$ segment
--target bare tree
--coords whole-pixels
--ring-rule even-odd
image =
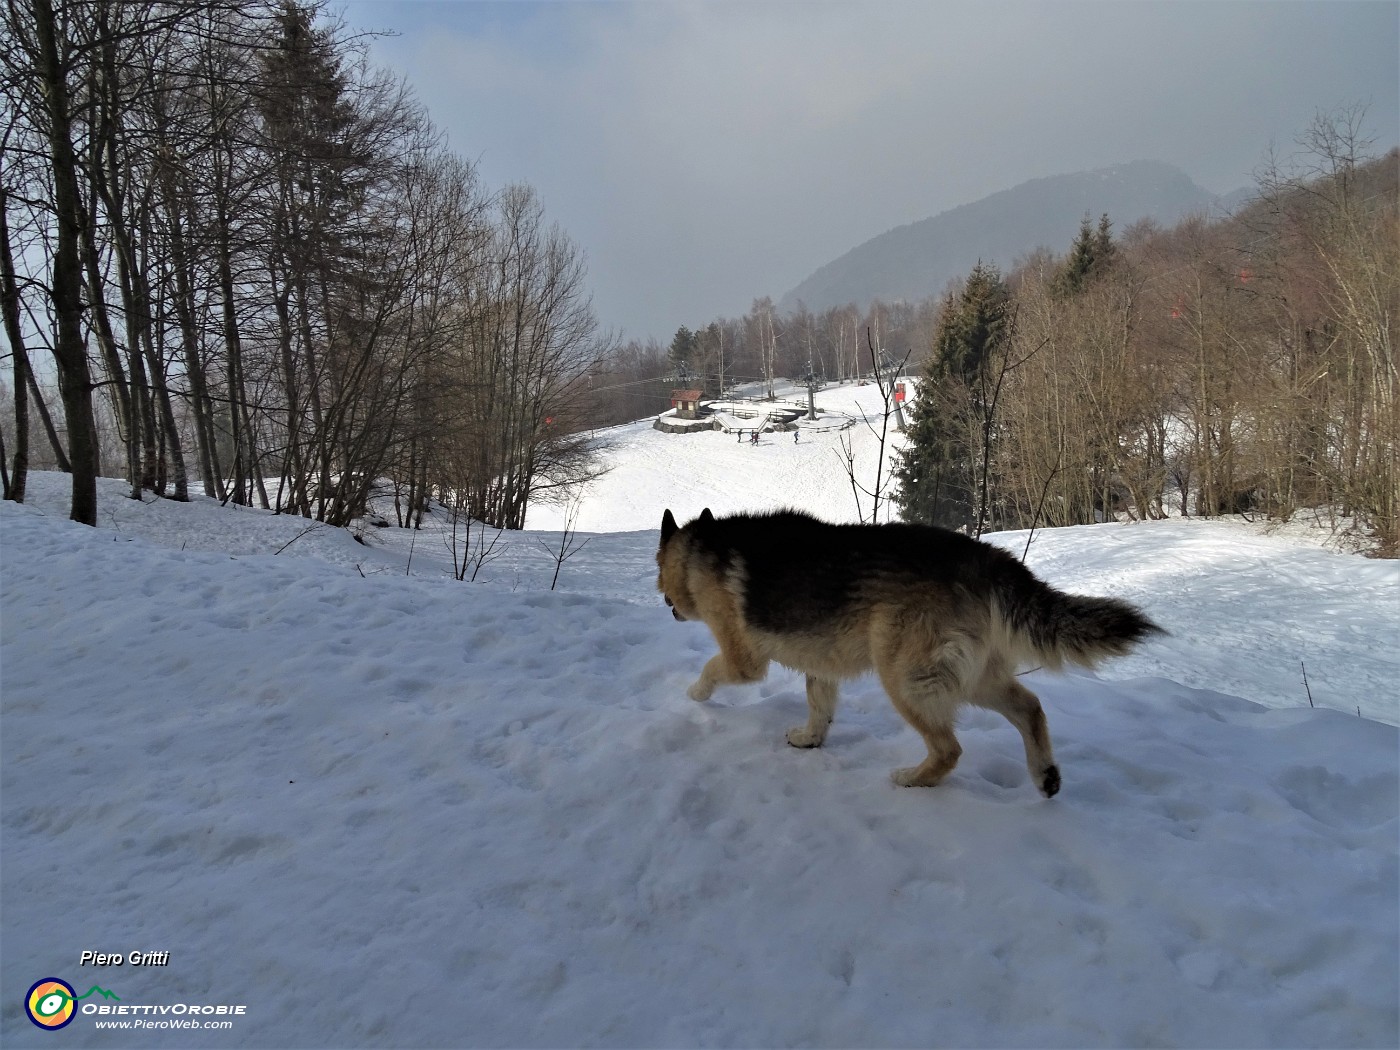
[[[887,452],[890,418],[894,411],[895,377],[903,372],[909,356],[908,351],[893,370],[882,370],[870,331],[867,328],[866,338],[871,368],[881,396],[882,406],[878,428],[862,411],[862,421],[876,439],[876,458],[873,478],[869,487],[860,481],[853,438],[843,430],[838,436],[844,469],[851,487],[860,522],[879,523],[881,505],[891,499],[890,491],[895,479],[893,473],[887,469]],[[863,498],[870,501],[869,518],[865,512]]]
[[[15,115],[33,122],[36,137],[44,142],[51,183],[55,238],[48,292],[55,323],[54,352],[68,435],[68,452],[72,468],[70,518],[94,526],[97,519],[96,479],[98,471],[96,427],[91,394],[93,386],[82,325],[83,298],[80,244],[85,221],[74,138],[76,70],[82,57],[78,45],[61,25],[53,0],[7,0],[4,12],[6,83],[26,85]]]
[[[569,501],[566,512],[564,528],[561,533],[557,547],[540,540],[539,545],[554,559],[554,570],[550,587],[551,591],[555,590],[563,563],[583,549],[590,541],[592,537],[587,537],[580,541],[575,527],[581,503],[577,497]]]
[[[585,274],[582,253],[557,226],[546,227],[537,196],[528,186],[511,186],[497,200],[484,264],[476,272],[465,305],[464,339],[450,354],[462,411],[456,439],[466,443],[474,467],[465,481],[474,517],[504,528],[522,529],[530,500],[565,495],[597,474],[591,437],[583,431],[579,408],[590,374],[600,367],[608,345],[601,337],[583,283]]]

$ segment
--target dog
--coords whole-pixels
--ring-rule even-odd
[[[924,738],[928,754],[919,765],[895,770],[891,778],[900,786],[935,786],[952,771],[962,752],[953,728],[959,706],[970,704],[999,712],[1021,733],[1031,778],[1045,797],[1055,796],[1061,784],[1042,705],[1015,677],[1018,666],[1035,664],[1057,671],[1066,663],[1090,667],[1164,631],[1133,606],[1119,599],[1068,594],[1045,584],[1009,552],[953,531],[919,524],[835,525],[796,511],[716,517],[708,509],[681,528],[669,509],[663,516],[657,553],[658,587],[677,620],[700,620],[711,630],[719,648],[687,692],[695,701],[708,701],[717,685],[760,682],[772,660],[805,674],[809,721],[788,731],[787,742],[798,749],[822,746],[837,705],[839,681],[874,670],[898,713]]]

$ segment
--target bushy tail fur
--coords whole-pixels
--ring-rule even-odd
[[[1004,579],[996,591],[997,605],[1020,657],[1034,659],[1050,670],[1058,670],[1065,662],[1092,668],[1102,659],[1128,653],[1136,644],[1153,635],[1167,633],[1131,604],[1115,598],[1075,595],[1056,590],[1027,571],[1024,577]]]

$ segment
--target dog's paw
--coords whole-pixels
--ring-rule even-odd
[[[1061,786],[1061,777],[1057,766],[1052,765],[1045,770],[1041,779],[1040,789],[1044,796],[1049,798],[1057,794]]]
[[[703,679],[695,681],[687,690],[687,696],[694,701],[701,702],[707,701],[713,695],[713,686],[708,685]]]
[[[894,769],[891,773],[890,779],[896,786],[905,787],[920,787],[933,786],[935,782],[931,782],[922,775],[922,767],[903,767]]]
[[[806,749],[820,747],[824,741],[825,733],[819,733],[812,731],[808,726],[804,725],[788,730],[786,736],[788,744],[794,747]]]

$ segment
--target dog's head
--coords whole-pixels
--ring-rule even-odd
[[[700,619],[694,601],[689,580],[692,554],[691,545],[694,525],[712,523],[715,519],[707,507],[699,517],[684,527],[679,527],[669,508],[664,512],[656,558],[658,566],[658,588],[676,620]]]

